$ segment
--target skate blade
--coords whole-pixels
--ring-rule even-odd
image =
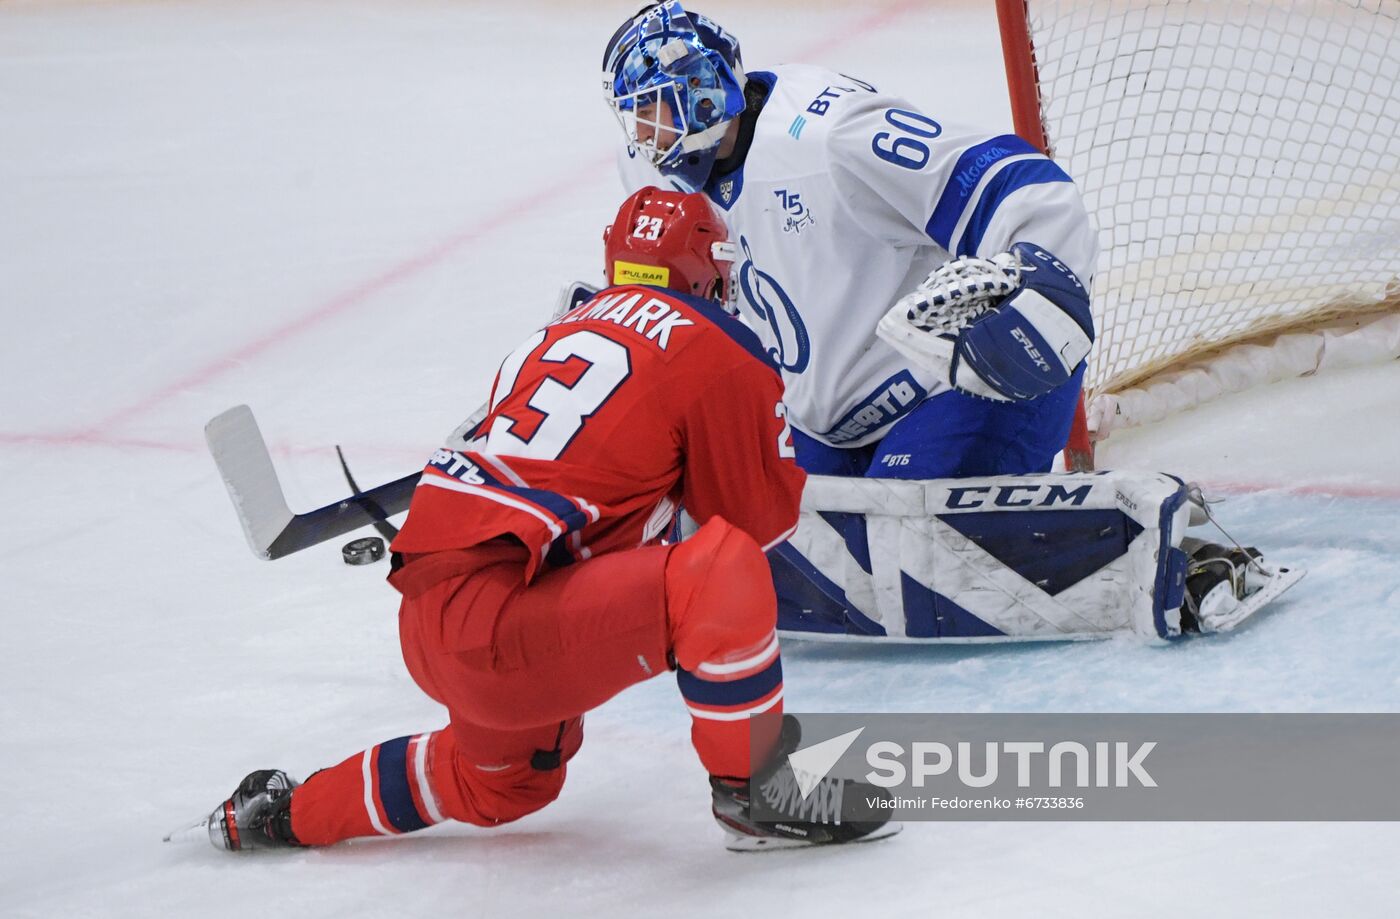
[[[862,844],[890,837],[900,832],[903,828],[903,824],[896,821],[890,821],[868,835],[842,843],[822,843],[814,844],[800,840],[774,837],[741,836],[726,832],[725,849],[737,852],[753,852],[782,850],[803,848],[808,849]]]
[[[1202,631],[1211,633],[1226,632],[1232,630],[1265,607],[1303,578],[1307,570],[1300,567],[1279,567],[1263,566],[1268,575],[1260,588],[1249,594],[1227,613],[1207,617],[1201,620]]]
[[[209,833],[210,817],[207,816],[191,824],[184,825],[172,830],[163,837],[163,841],[169,843],[188,843],[198,840],[209,841]]]

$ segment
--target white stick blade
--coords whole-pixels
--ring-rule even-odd
[[[270,546],[292,519],[266,445],[250,408],[240,404],[209,420],[205,428],[208,446],[224,480],[250,546],[257,557],[268,559]]]

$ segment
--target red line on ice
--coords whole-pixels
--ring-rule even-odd
[[[1227,494],[1249,494],[1276,491],[1292,495],[1358,498],[1372,498],[1400,500],[1400,487],[1375,484],[1255,482],[1216,481],[1204,480],[1200,483],[1206,488],[1208,498],[1212,490]]]
[[[429,249],[335,295],[301,316],[272,330],[159,389],[147,397],[108,416],[92,426],[93,431],[114,428],[182,392],[199,386],[253,359],[278,344],[364,303],[374,295],[441,262],[465,246],[500,228],[519,221],[598,172],[613,159],[597,157],[575,173],[529,195],[507,203],[483,220],[453,235]]]
[[[195,444],[166,442],[144,439],[115,437],[97,432],[55,433],[22,433],[0,432],[0,444],[11,446],[22,446],[101,447],[153,450],[187,453],[197,452],[199,448]]]
[[[206,448],[202,442],[189,441],[185,442],[115,436],[99,432],[85,433],[28,433],[0,432],[0,446],[31,447],[97,447],[118,450],[143,450],[192,455],[205,454]],[[349,459],[372,457],[377,460],[401,461],[407,464],[424,461],[435,447],[429,444],[420,444],[415,447],[387,447],[382,444],[341,444]],[[333,446],[328,443],[309,445],[270,443],[267,448],[273,457],[313,456],[320,455],[334,463]]]
[[[1201,479],[1208,494],[1252,494],[1268,492],[1279,492],[1289,495],[1393,500],[1400,500],[1400,486],[1315,482],[1248,482]],[[205,452],[203,444],[120,437],[98,432],[61,434],[0,432],[0,445],[19,446],[101,447],[115,449],[138,449],[193,454]],[[348,455],[410,460],[425,455],[431,448],[424,445],[413,447],[387,447],[381,444],[345,446]],[[269,444],[269,453],[280,457],[331,454],[332,448],[325,444],[307,446],[288,444]]]
[[[485,219],[457,233],[437,245],[329,298],[303,315],[272,330],[180,378],[165,385],[139,401],[118,410],[92,425],[91,429],[71,435],[78,440],[88,440],[93,432],[114,428],[159,405],[182,392],[201,385],[257,357],[280,343],[364,303],[376,294],[435,265],[486,234],[526,218],[549,201],[593,177],[613,161],[613,152],[593,159],[572,174],[531,195],[509,202]],[[887,26],[914,10],[927,7],[927,0],[901,0],[866,16],[826,38],[798,50],[797,57],[815,56]]]

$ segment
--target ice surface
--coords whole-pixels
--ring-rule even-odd
[[[250,769],[277,765],[304,775],[377,741],[442,725],[443,713],[414,689],[397,654],[395,599],[379,567],[347,568],[333,543],[271,564],[251,557],[201,439],[202,423],[231,404],[250,402],[273,445],[291,505],[307,510],[344,493],[331,444],[341,442],[362,484],[382,482],[411,470],[481,398],[498,358],[540,320],[565,280],[598,276],[599,234],[618,198],[610,161],[617,130],[596,92],[600,45],[637,2],[5,3],[0,10],[0,354],[5,612],[0,654],[0,915],[39,916],[653,915],[1381,916],[1394,914],[1400,828],[1383,824],[916,824],[895,840],[851,850],[740,856],[722,850],[674,684],[663,678],[630,690],[588,718],[588,741],[557,804],[494,832],[449,825],[406,839],[270,857],[229,858],[203,846],[162,845],[162,834],[209,809]],[[786,650],[789,706],[795,710],[1082,711],[1394,711],[1400,708],[1400,364],[1272,386],[1108,442],[1108,462],[1173,470],[1225,486],[1221,514],[1235,533],[1313,571],[1277,608],[1232,636],[1159,647],[1121,641],[1053,647],[855,648],[793,644]],[[703,5],[742,37],[748,64],[814,59],[904,93],[935,117],[1009,127],[990,3],[738,3]]]

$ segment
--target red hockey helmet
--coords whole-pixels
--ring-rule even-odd
[[[728,230],[718,210],[703,194],[666,191],[650,186],[637,191],[623,203],[613,224],[604,231],[607,281],[608,285],[639,284],[663,287],[728,304],[730,290],[730,272],[736,249],[728,240]]]

